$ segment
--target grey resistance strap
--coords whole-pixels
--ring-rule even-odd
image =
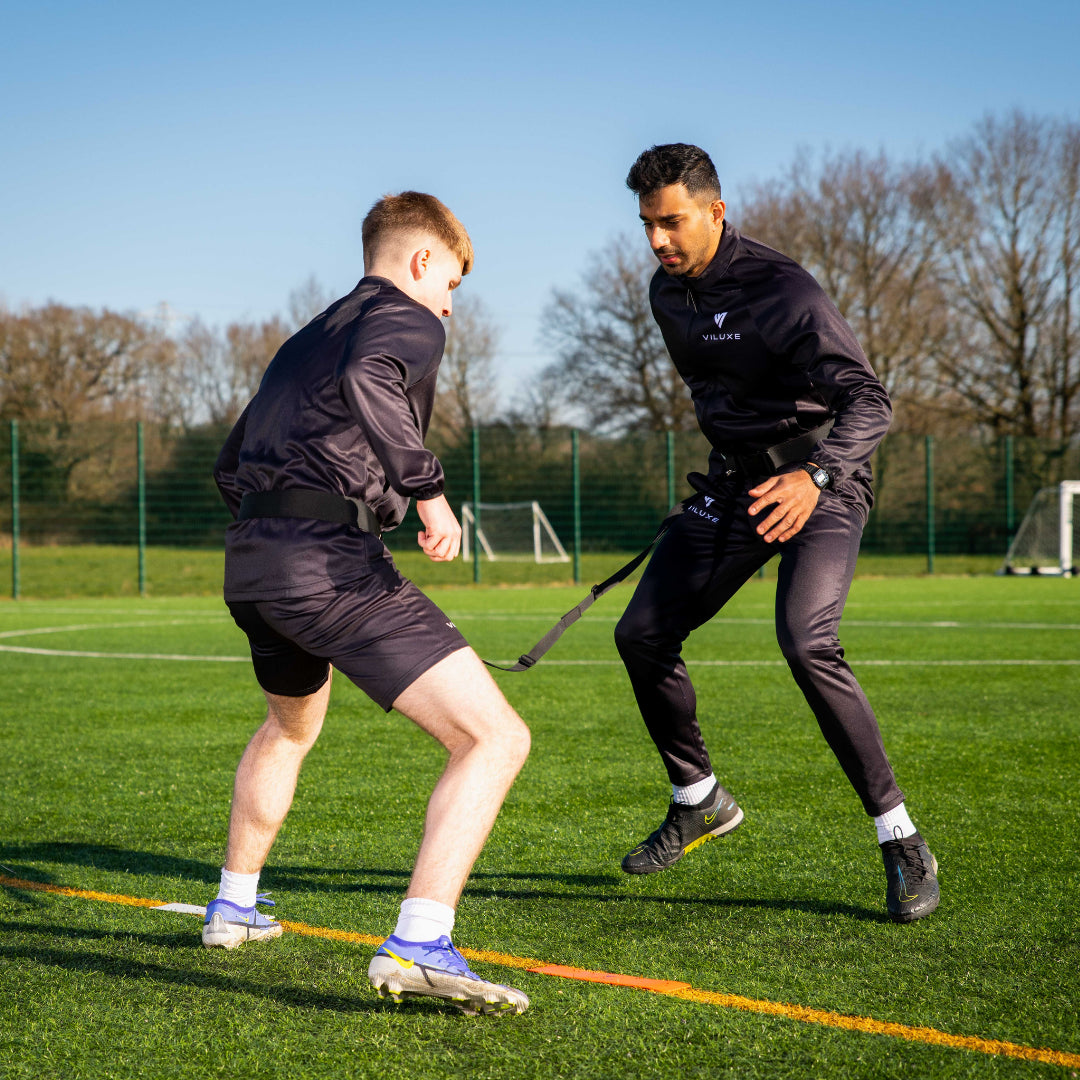
[[[516,663],[506,666],[483,660],[486,665],[497,670],[516,672],[528,670],[535,665],[573,623],[577,621],[596,600],[615,585],[626,579],[644,560],[663,538],[672,520],[683,512],[686,502],[680,502],[668,512],[651,542],[636,556],[604,581],[592,587],[588,595],[577,605],[561,617],[555,625],[527,652],[521,655]],[[730,465],[728,476],[739,470],[751,475],[758,473],[767,474],[780,467],[802,459],[831,431],[835,421],[831,417],[817,428],[757,454],[725,459]]]
[[[645,548],[632,559],[604,581],[592,587],[588,595],[577,605],[561,617],[557,623],[527,652],[521,655],[514,665],[501,665],[486,660],[482,661],[491,668],[509,672],[525,671],[534,666],[572,624],[577,621],[596,600],[614,586],[627,578],[646,558],[666,534],[671,521],[683,512],[685,503],[680,502],[670,510],[663,520],[655,536]]]

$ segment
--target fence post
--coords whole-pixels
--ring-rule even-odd
[[[667,480],[667,506],[669,510],[675,503],[675,459],[674,432],[669,429],[666,433],[666,458]]]
[[[144,426],[142,421],[137,421],[137,480],[138,502],[138,588],[140,597],[146,597],[146,495],[145,472],[144,443]]]
[[[573,518],[573,579],[575,584],[581,584],[581,510],[580,487],[580,456],[579,433],[576,428],[571,431],[572,449],[572,496]]]
[[[472,499],[473,521],[472,551],[473,565],[473,580],[475,584],[481,582],[480,555],[481,550],[480,535],[481,523],[480,500],[481,495],[480,482],[480,444],[479,427],[473,426],[471,436],[472,462]]]
[[[1014,448],[1014,437],[1010,435],[1005,435],[1005,482],[1007,543],[1011,543],[1015,529]]]
[[[12,515],[12,598],[18,600],[21,594],[20,569],[20,552],[19,548],[20,534],[19,440],[18,435],[18,421],[13,419],[10,424]]]
[[[933,436],[927,435],[925,439],[926,483],[927,546],[927,573],[933,575],[936,538],[935,531],[934,489]]]

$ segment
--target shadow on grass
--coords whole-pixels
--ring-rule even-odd
[[[886,913],[852,904],[814,898],[652,895],[612,890],[629,883],[624,875],[537,872],[479,871],[472,874],[463,895],[503,900],[583,902],[678,905],[709,908],[783,910],[821,915],[837,915],[858,921],[889,922]],[[68,881],[54,882],[53,877],[32,865],[37,862],[60,863],[110,871],[187,879],[213,889],[219,883],[220,867],[214,864],[157,853],[133,851],[112,846],[45,842],[21,845],[0,845],[0,862],[26,879],[78,888],[81,884]],[[260,885],[268,890],[291,890],[312,893],[335,893],[402,894],[412,869],[343,866],[319,867],[270,864],[265,870]],[[564,890],[528,887],[528,882],[563,886]],[[17,867],[20,862],[31,864],[26,870]]]
[[[58,863],[108,871],[187,879],[216,888],[219,882],[221,865],[165,854],[74,842],[41,842],[30,844],[0,844],[0,862],[27,879],[53,884],[52,876],[34,866],[39,863]],[[265,887],[321,892],[353,892],[360,891],[398,893],[411,876],[411,868],[365,868],[345,866],[317,867],[269,863],[263,873]],[[573,873],[521,872],[478,872],[472,874],[470,880],[478,881],[486,879],[544,881],[585,888],[616,885],[622,878],[613,874],[594,875]],[[367,877],[388,880],[386,884],[370,882]],[[79,888],[76,883],[65,881],[56,883]],[[30,865],[24,871],[17,866],[20,862]]]
[[[329,1010],[341,1013],[377,1013],[398,1008],[393,1003],[375,998],[356,998],[288,985],[273,985],[221,973],[195,970],[127,958],[120,953],[123,947],[133,944],[203,953],[198,936],[191,933],[144,934],[58,926],[51,924],[30,924],[0,920],[0,932],[39,936],[49,943],[0,946],[0,959],[50,966],[77,974],[121,979],[125,980],[125,996],[130,992],[129,982],[134,979],[167,986],[184,987],[231,995],[242,994],[290,1007],[308,1010]],[[55,947],[52,943],[64,938],[81,942],[98,942],[106,945],[108,952],[80,951]],[[427,1001],[409,1003],[409,1011],[459,1015],[455,1007]]]

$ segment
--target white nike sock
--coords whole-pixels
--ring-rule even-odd
[[[407,898],[401,903],[399,916],[393,934],[402,940],[416,942],[434,941],[443,936],[451,936],[455,919],[455,909],[434,900],[419,898]]]
[[[672,785],[673,797],[674,802],[681,805],[693,805],[701,801],[708,796],[717,782],[714,774],[710,772],[709,776],[688,786],[680,786]]]
[[[221,872],[221,880],[217,899],[224,899],[242,908],[252,908],[255,904],[259,877],[259,873],[249,874],[243,874],[231,872],[223,868]]]
[[[874,820],[879,844],[883,844],[891,840],[910,837],[917,831],[910,819],[903,803],[882,815],[875,816]]]

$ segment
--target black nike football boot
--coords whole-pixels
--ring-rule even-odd
[[[743,819],[744,814],[730,793],[718,783],[713,791],[700,803],[688,806],[671,801],[664,823],[624,858],[621,865],[624,871],[631,874],[654,873],[672,866],[690,851],[711,839],[733,831]]]
[[[924,917],[934,911],[939,903],[939,888],[937,878],[938,863],[917,831],[911,837],[891,840],[881,845],[887,880],[887,909],[893,921],[905,923]]]

